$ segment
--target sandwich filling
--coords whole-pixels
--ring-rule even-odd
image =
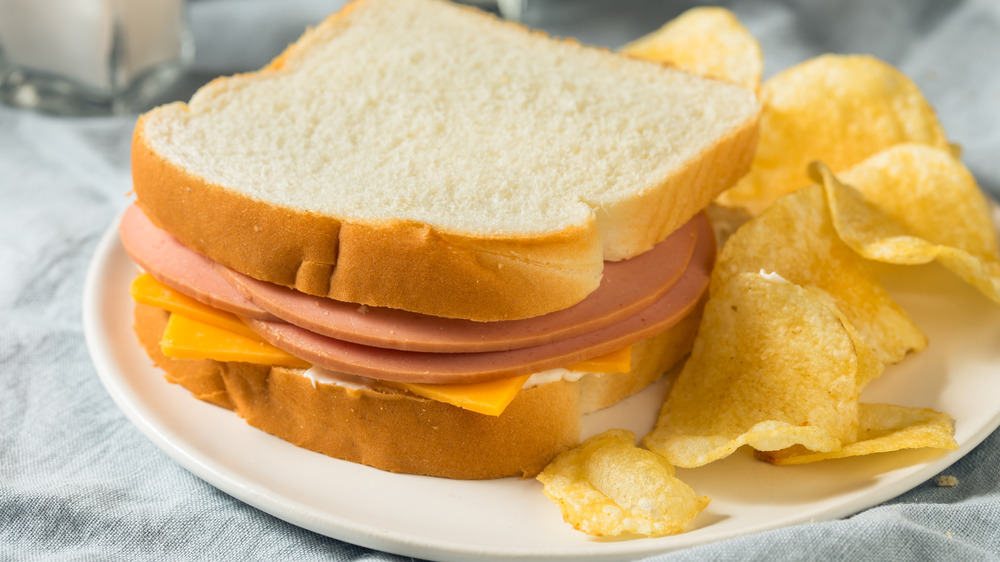
[[[644,256],[611,264],[600,289],[575,307],[533,319],[486,323],[439,318],[403,311],[361,306],[308,295],[239,275],[189,249],[151,223],[135,205],[125,212],[119,233],[129,256],[153,278],[175,291],[230,318],[224,329],[236,335],[251,336],[258,347],[264,340],[273,352],[263,353],[256,362],[311,369],[313,382],[346,376],[394,384],[413,393],[435,399],[479,389],[508,402],[533,374],[545,372],[573,377],[582,372],[628,372],[629,346],[671,328],[695,309],[705,291],[714,256],[714,240],[708,220],[701,214]],[[187,325],[171,330],[172,318],[161,346],[184,357],[185,343],[177,343],[198,330]],[[486,407],[483,413],[502,413],[503,405]],[[204,313],[210,324],[221,325],[216,316]],[[217,342],[225,338],[198,336]],[[232,356],[244,361],[253,355]]]

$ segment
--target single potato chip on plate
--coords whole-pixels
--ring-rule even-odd
[[[831,452],[813,452],[801,446],[797,446],[777,451],[755,451],[755,457],[779,465],[802,464],[824,460],[918,448],[935,448],[953,450],[959,448],[954,438],[954,422],[950,415],[925,408],[915,408],[885,404],[869,404],[861,403],[860,408],[858,441]]]
[[[902,143],[919,143],[948,149],[947,138],[933,109],[913,82],[892,66],[873,57],[861,55],[823,55],[787,69],[764,82],[760,94],[762,105],[759,145],[750,173],[718,199],[721,204],[744,207],[758,215],[780,196],[812,183],[807,174],[807,166],[814,161],[822,161],[836,173],[842,171],[891,146]]]
[[[814,289],[806,289],[775,275],[760,273],[740,273],[720,281],[707,303],[692,353],[670,391],[654,430],[644,438],[644,444],[678,467],[697,467],[729,455],[745,444],[759,450],[781,450],[799,443],[814,451],[834,451],[858,438],[858,400],[862,384],[878,376],[884,366],[843,317]]]
[[[919,264],[936,260],[974,286],[993,301],[1000,303],[1000,256],[989,202],[979,188],[973,176],[950,151],[914,144],[904,144],[887,149],[835,177],[826,166],[816,165],[811,169],[815,179],[823,186],[832,215],[833,223],[841,239],[863,257],[872,260],[898,264]]]
[[[612,429],[586,440],[577,447],[558,456],[536,478],[543,483],[544,493],[560,507],[565,520],[578,530],[597,536],[637,535],[654,537],[680,533],[709,504],[709,498],[697,495],[690,487],[674,477],[674,468],[663,458],[650,451],[635,446],[635,434],[626,430]]]
[[[909,353],[921,350],[926,346],[926,337],[899,306],[891,299],[867,263],[840,239],[831,220],[823,192],[819,186],[813,185],[781,198],[761,215],[746,223],[731,236],[719,254],[710,287],[712,295],[730,278],[741,273],[764,271],[777,274],[800,287],[815,286],[828,294],[839,310],[884,363],[899,362]]]
[[[657,30],[622,47],[621,52],[634,57],[667,63],[692,73],[725,80],[755,91],[759,88],[763,71],[763,55],[758,41],[740,22],[732,12],[722,7],[698,7],[686,11]]]

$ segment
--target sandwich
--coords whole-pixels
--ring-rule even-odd
[[[703,209],[748,170],[756,143],[759,106],[753,91],[539,33],[470,8],[436,0],[357,0],[319,24],[258,72],[216,79],[200,89],[188,103],[172,103],[145,113],[136,124],[132,150],[134,201],[119,226],[123,246],[141,271],[134,284],[136,336],[155,364],[197,398],[233,410],[251,425],[303,448],[388,471],[466,479],[533,476],[560,452],[579,443],[582,415],[612,405],[652,383],[688,354],[714,259],[714,234]]]

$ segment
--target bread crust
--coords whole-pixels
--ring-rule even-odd
[[[157,108],[138,119],[132,145],[132,170],[137,203],[155,224],[175,236],[185,245],[241,273],[310,294],[367,305],[400,309],[436,316],[484,321],[512,320],[537,316],[574,305],[599,286],[604,260],[621,260],[645,252],[695,215],[748,171],[758,139],[756,114],[707,149],[637,196],[613,204],[590,202],[595,215],[588,222],[537,235],[505,235],[457,232],[410,220],[360,221],[267,203],[189,172],[157,151],[146,129],[149,123],[184,119],[190,111],[188,104],[176,103]],[[364,2],[355,1],[306,34],[263,69],[248,76],[263,76],[286,71],[325,33],[345,27]],[[220,77],[200,90],[195,98],[222,95],[233,79]]]
[[[503,413],[495,418],[386,387],[355,389],[314,383],[299,369],[207,360],[183,360],[164,357],[158,345],[170,313],[156,307],[135,303],[135,329],[139,342],[168,381],[184,386],[195,397],[236,412],[252,426],[272,434],[295,445],[334,457],[389,471],[461,479],[487,479],[513,476],[533,477],[557,454],[579,443],[582,414],[614,404],[651,384],[687,354],[693,340],[700,314],[692,314],[673,329],[633,347],[633,371],[628,374],[589,375],[575,382],[560,381],[523,389]]]

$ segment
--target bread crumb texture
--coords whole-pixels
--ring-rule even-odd
[[[950,475],[941,475],[936,477],[934,481],[938,487],[953,487],[958,485],[959,481],[957,477]]]

